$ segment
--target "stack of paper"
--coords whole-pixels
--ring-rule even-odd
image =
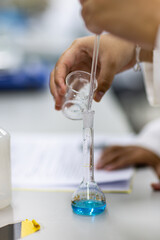
[[[63,190],[75,190],[82,180],[83,176],[82,140],[82,135],[37,135],[13,135],[11,143],[12,174],[12,182],[13,188],[28,189]],[[130,181],[133,175],[133,169],[131,168],[124,169],[115,171],[95,170],[95,181],[98,183],[102,190],[112,192],[116,191],[121,192],[129,192],[131,186]],[[118,142],[122,142],[123,138],[118,139],[114,138],[107,138],[104,136],[98,136],[95,140],[95,164],[98,159],[104,145],[118,144]]]

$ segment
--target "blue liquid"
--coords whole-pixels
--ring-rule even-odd
[[[105,210],[106,206],[106,203],[103,201],[86,200],[80,200],[78,201],[73,201],[71,205],[72,205],[73,212],[79,215],[84,215],[93,216],[97,215],[101,213]]]

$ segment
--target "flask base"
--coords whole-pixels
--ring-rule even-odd
[[[94,216],[100,214],[105,211],[106,206],[106,202],[102,201],[90,200],[80,200],[76,201],[72,201],[72,208],[74,213],[79,215]]]

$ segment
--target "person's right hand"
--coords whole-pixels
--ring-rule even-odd
[[[113,80],[115,74],[131,67],[135,64],[135,48],[134,44],[108,34],[101,36],[100,43],[97,73],[98,87],[95,93],[94,98],[95,101],[100,101],[105,92],[109,89]],[[62,106],[64,97],[66,90],[65,79],[68,73],[75,70],[83,70],[91,73],[91,67],[93,50],[95,37],[88,37],[80,38],[74,41],[70,48],[65,51],[58,61],[54,69],[51,74],[50,81],[50,89],[53,96],[55,100],[55,106],[56,110],[60,110]]]

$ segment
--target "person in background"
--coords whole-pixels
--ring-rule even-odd
[[[91,31],[97,34],[107,31],[126,40],[130,41],[136,45],[136,49],[139,53],[135,55],[139,62],[139,54],[142,49],[153,51],[153,58],[152,60],[153,64],[144,64],[144,74],[145,78],[146,90],[150,104],[154,106],[160,105],[160,95],[159,93],[160,83],[159,79],[160,75],[160,66],[159,68],[160,60],[160,13],[159,15],[160,7],[160,0],[129,0],[131,1],[124,0],[120,1],[114,0],[80,0],[82,7],[81,13],[87,27]],[[111,81],[109,79],[106,84]]]
[[[160,118],[155,120],[154,120],[147,124],[135,138],[131,144],[127,146],[112,146],[104,149],[100,158],[96,166],[97,169],[105,169],[109,171],[110,171],[122,168],[137,165],[135,166],[147,165],[151,166],[154,170],[157,175],[158,179],[160,179]],[[158,183],[153,183],[152,186],[154,190],[160,190],[160,184]]]
[[[104,168],[108,170],[112,170],[136,164],[136,165],[147,164],[153,167],[159,178],[160,176],[160,156],[159,149],[160,135],[159,139],[154,135],[157,131],[154,127],[155,124],[151,124],[142,131],[135,139],[132,146],[128,146],[124,147],[120,146],[114,146],[104,149],[103,153],[97,164],[98,169]],[[136,63],[135,54],[135,44],[121,39],[110,34],[105,34],[101,36],[99,53],[97,77],[98,83],[98,87],[94,95],[94,100],[99,102],[104,94],[111,85],[115,74],[126,70],[133,67]],[[80,70],[84,70],[90,72],[92,57],[94,42],[94,36],[76,39],[68,50],[67,49],[59,59],[54,69],[51,74],[50,85],[51,92],[55,100],[55,110],[61,110],[64,96],[66,91],[65,78],[69,72],[79,69]],[[152,51],[144,49],[142,49],[140,53],[140,61],[152,62]],[[154,184],[153,187],[157,189],[160,185]],[[160,128],[160,122],[158,127]],[[160,129],[159,130],[159,136],[160,134]]]
[[[140,48],[153,51],[153,64],[143,64],[146,90],[149,102],[153,106],[160,106],[160,64],[160,13],[159,15],[160,7],[160,0],[129,0],[131,1],[124,0],[120,1],[114,0],[80,0],[82,7],[82,16],[88,29],[92,32],[98,34],[102,33],[103,31],[107,31],[115,35],[139,45],[138,47],[140,52]],[[123,165],[123,166],[139,162],[139,161],[147,163],[153,166],[159,178],[160,178],[160,161],[159,146],[160,139],[157,134],[160,122],[158,121],[148,125],[142,133],[142,138],[139,143],[152,150],[151,152],[143,148],[130,146],[126,147],[115,147],[105,150],[96,168],[104,167],[106,165],[107,169],[113,170]],[[160,184],[153,185],[154,188],[160,190]],[[136,59],[140,60],[139,52]],[[154,152],[157,154],[150,154]],[[106,81],[110,83],[110,80]],[[146,136],[147,140],[144,140]],[[131,153],[128,156],[127,153]]]
[[[94,96],[95,101],[99,102],[112,83],[115,74],[133,67],[138,59],[138,62],[149,62],[144,64],[144,72],[149,102],[153,105],[160,105],[160,94],[158,94],[160,87],[159,79],[160,75],[160,70],[159,66],[160,60],[160,32],[158,28],[160,24],[160,17],[159,13],[160,5],[160,0],[132,0],[131,1],[123,0],[120,2],[116,0],[80,0],[82,7],[82,16],[88,29],[92,32],[98,34],[107,31],[117,36],[117,37],[110,34],[101,35],[100,49],[99,53],[97,77],[98,83],[98,87]],[[51,74],[50,85],[51,92],[55,99],[55,109],[60,110],[62,106],[64,96],[66,91],[65,78],[68,73],[74,70],[84,70],[90,72],[91,66],[94,37],[88,37],[75,40],[70,48],[66,50],[60,58]],[[160,159],[157,150],[152,146],[139,144],[143,142],[143,136],[145,136],[142,131],[142,138],[137,139],[137,146],[135,141],[134,146],[129,146],[125,147],[115,146],[105,149],[97,165],[97,168],[107,168],[109,171],[115,169],[133,164],[139,164],[143,163],[151,165],[154,169],[160,178]],[[153,185],[154,189],[160,189],[160,183]],[[129,161],[127,155],[127,154],[134,156]],[[137,44],[140,44],[139,50],[137,53]]]
[[[114,78],[115,74],[119,73],[128,69],[134,66],[136,62],[135,51],[135,44],[114,36],[110,34],[105,34],[101,36],[100,41],[99,55],[97,67],[97,75],[98,87],[95,92],[94,99],[95,101],[99,102],[105,93],[110,87]],[[59,59],[51,73],[50,82],[50,86],[51,92],[54,97],[55,101],[55,106],[56,110],[61,110],[62,105],[64,96],[66,92],[66,88],[65,79],[68,73],[75,70],[82,70],[90,72],[91,70],[91,66],[93,50],[94,41],[95,37],[91,36],[92,37],[87,37],[76,39],[72,44],[62,55]],[[153,53],[151,50],[141,49],[140,56],[140,60],[144,62],[152,62]]]

